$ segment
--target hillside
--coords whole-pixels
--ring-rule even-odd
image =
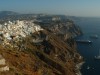
[[[10,21],[0,24],[0,55],[2,56],[3,62],[1,62],[1,58],[0,61],[0,69],[0,75],[78,75],[79,73],[78,63],[79,64],[81,63],[83,59],[82,58],[77,52],[76,48],[76,44],[74,40],[70,38],[70,37],[65,40],[69,41],[65,43],[64,40],[65,39],[62,39],[56,34],[51,30],[52,26],[50,29],[43,27],[42,29],[41,25],[37,24],[37,22],[24,20],[22,21],[16,20],[18,21]],[[71,24],[71,26],[71,27],[75,25]],[[69,35],[69,36],[73,35],[73,34]],[[68,26],[69,28],[70,26],[70,25]],[[67,34],[67,32],[64,33]],[[74,31],[72,32],[74,33]],[[61,23],[60,24],[61,26]]]

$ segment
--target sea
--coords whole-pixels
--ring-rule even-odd
[[[75,23],[76,24],[80,27],[83,32],[83,35],[76,38],[76,39],[89,40],[93,42],[91,43],[77,43],[77,49],[79,53],[83,56],[85,62],[81,68],[81,71],[82,75],[100,75],[100,59],[98,60],[94,59],[96,58],[94,57],[99,55],[100,47],[100,18],[81,18],[79,19],[74,21]],[[97,39],[93,38],[90,38],[91,35],[98,35],[98,38]]]

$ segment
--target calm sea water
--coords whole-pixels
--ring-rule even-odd
[[[76,24],[80,26],[84,34],[84,35],[77,38],[78,39],[88,39],[94,42],[91,44],[78,44],[78,52],[84,57],[85,63],[82,67],[81,71],[83,75],[100,75],[100,60],[96,60],[93,58],[99,54],[100,46],[100,19],[98,18],[99,19],[95,18],[85,18],[87,19],[82,19],[78,21],[75,21]],[[98,39],[94,39],[89,37],[91,35],[96,35],[94,34],[98,35]]]

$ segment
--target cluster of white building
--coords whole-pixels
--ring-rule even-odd
[[[12,40],[13,38],[11,37],[17,38],[15,39],[22,37],[26,37],[26,36],[31,34],[32,33],[42,30],[43,30],[40,26],[33,23],[33,21],[24,21],[26,20],[22,21],[16,20],[18,21],[12,21],[14,22],[9,21],[3,24],[0,24],[0,39]]]

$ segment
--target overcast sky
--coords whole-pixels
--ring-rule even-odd
[[[40,13],[55,14],[62,14],[74,16],[83,16],[87,17],[85,16],[90,17],[100,17],[100,0],[0,0],[0,11],[14,11],[24,13]]]

